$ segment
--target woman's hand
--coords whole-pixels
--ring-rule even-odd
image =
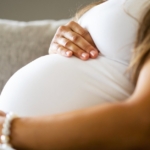
[[[76,22],[72,21],[67,24],[68,25],[62,26],[60,26],[57,31],[53,39],[52,40],[49,50],[49,54],[60,54],[64,56],[70,57],[73,55],[83,60],[86,60],[90,58],[96,58],[98,55],[98,51],[88,31],[87,31],[78,24]]]

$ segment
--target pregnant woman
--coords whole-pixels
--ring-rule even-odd
[[[58,54],[41,57],[21,69],[13,75],[7,83],[0,97],[0,110],[6,112],[13,111],[21,117],[14,119],[11,123],[11,133],[7,136],[4,131],[7,127],[1,125],[10,123],[13,118],[5,117],[5,113],[1,112],[0,123],[0,132],[2,143],[9,141],[14,148],[18,149],[55,150],[80,150],[87,149],[91,150],[108,149],[146,149],[150,148],[150,116],[150,63],[149,59],[150,53],[150,0],[110,0],[105,2],[101,2],[91,5],[84,9],[77,15],[78,23],[72,22],[59,28],[50,46],[50,53],[58,53]],[[58,55],[59,53],[66,56],[74,55],[71,59]],[[126,73],[127,67],[131,70]],[[133,82],[129,79],[133,76]],[[100,52],[98,54],[97,48]],[[7,139],[9,136],[10,140]]]

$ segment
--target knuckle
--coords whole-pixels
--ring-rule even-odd
[[[57,53],[61,53],[62,49],[61,45],[60,47],[59,45],[57,48]]]
[[[50,45],[50,47],[55,47],[56,45],[55,46],[55,41],[52,41]]]
[[[53,49],[54,47],[56,51],[59,47],[59,44],[55,43],[53,45]]]
[[[56,48],[57,50],[58,45],[53,42],[50,44],[49,51],[48,49],[49,54],[57,53],[56,52]]]
[[[56,34],[54,38],[53,39],[55,40],[59,38],[60,38],[60,34]]]
[[[67,39],[64,43],[64,47],[69,47],[71,44],[72,43],[68,40]]]
[[[58,33],[64,31],[66,27],[64,26],[60,26],[57,30]]]
[[[53,43],[58,41],[61,37],[61,35],[60,34],[56,34],[52,40]]]
[[[86,31],[81,31],[82,36],[85,37],[89,36],[89,33]]]
[[[79,38],[79,36],[75,35],[72,36],[72,41],[75,42],[77,42]]]
[[[72,21],[71,21],[66,25],[71,26],[76,22]]]

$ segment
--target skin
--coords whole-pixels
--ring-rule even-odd
[[[81,27],[80,25],[73,21],[72,21],[67,24],[67,25],[59,27],[53,39],[52,40],[49,50],[49,54],[57,54],[55,53],[68,57],[75,56],[83,60],[87,60],[90,58],[95,58],[98,56],[99,52],[96,47],[95,44],[88,31]]]
[[[150,59],[144,65],[140,72],[140,73],[136,87],[132,95],[127,99],[122,102],[118,102],[111,104],[105,104],[74,111],[54,115],[38,117],[24,117],[16,119],[12,122],[11,133],[11,144],[19,150],[27,149],[30,150],[78,150],[76,149],[85,150],[97,150],[101,149],[108,150],[131,150],[141,150],[149,150],[150,148],[150,90]],[[85,36],[80,36],[79,29],[81,33],[82,28],[78,27],[73,23],[75,26],[71,28],[69,24],[64,27],[59,28],[51,44],[50,49],[50,53],[58,53],[68,57],[74,55],[84,60],[86,60],[92,57],[90,54],[94,47],[90,38],[89,33],[83,34]],[[5,113],[0,112],[0,132],[5,118]],[[63,38],[64,36],[67,40],[70,39],[69,44],[65,45],[61,48],[63,44],[62,36]],[[72,40],[71,37],[76,33],[78,33],[78,40]],[[88,55],[85,59],[81,58],[82,53],[87,53]],[[57,51],[53,51],[53,47],[60,49]],[[86,51],[88,44],[90,44],[90,48]],[[72,45],[76,45],[78,48],[76,49]],[[73,47],[72,49],[70,51],[69,47]],[[80,45],[84,45],[82,49]],[[93,57],[94,59],[97,55]],[[96,49],[93,51],[97,51]]]

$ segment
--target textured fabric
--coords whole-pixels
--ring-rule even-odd
[[[4,85],[11,75],[23,66],[35,59],[48,53],[48,49],[50,44],[50,42],[55,32],[59,25],[65,24],[70,20],[61,20],[57,21],[53,20],[40,21],[26,22],[19,22],[17,21],[3,20],[1,18],[0,23],[0,94]]]
[[[112,0],[97,6],[88,12],[81,18],[80,23],[86,27],[89,31],[101,53],[98,58],[93,60],[83,61],[77,58],[67,58],[57,55],[44,56],[36,60],[19,70],[7,83],[2,93],[0,103],[0,110],[9,111],[11,110],[23,116],[34,115],[41,115],[59,113],[93,106],[108,102],[118,102],[125,100],[132,94],[134,87],[125,73],[128,65],[131,53],[132,45],[135,39],[135,33],[137,32],[138,26],[134,19],[125,13],[124,14],[123,8],[125,0]],[[129,43],[130,40],[132,44],[122,51],[119,49]],[[138,6],[137,0],[134,0],[136,6]],[[139,13],[138,9],[137,16]]]

